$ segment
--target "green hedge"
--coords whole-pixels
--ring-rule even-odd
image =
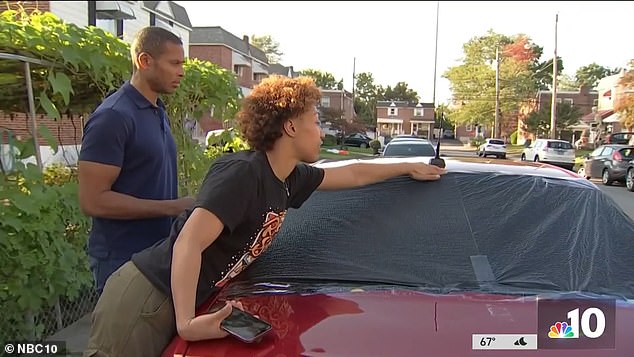
[[[0,258],[3,265],[0,275],[0,309],[3,315],[0,327],[5,338],[12,340],[42,338],[44,328],[42,324],[36,325],[27,317],[36,315],[53,304],[61,296],[72,298],[77,297],[81,290],[91,285],[93,280],[89,268],[85,250],[90,221],[81,213],[78,202],[76,177],[70,169],[59,166],[47,170],[42,174],[35,165],[29,165],[26,169],[15,174],[0,174]]]

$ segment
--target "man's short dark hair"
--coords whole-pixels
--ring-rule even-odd
[[[179,45],[183,45],[182,40],[177,35],[170,31],[160,27],[154,26],[150,26],[142,29],[136,34],[131,46],[131,51],[132,59],[136,58],[140,53],[144,52],[149,54],[153,57],[158,57],[163,53],[166,42],[170,42]],[[134,59],[133,61],[133,66],[135,66]]]

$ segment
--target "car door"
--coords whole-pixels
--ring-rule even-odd
[[[532,155],[535,144],[535,142],[532,142],[526,146],[526,142],[522,153],[525,160],[530,160],[531,157],[533,157]]]
[[[605,163],[606,159],[611,153],[612,149],[606,145],[595,150],[591,155],[591,177],[594,178],[601,177],[603,168],[605,167]]]
[[[543,140],[537,140],[534,144],[530,152],[530,156],[526,158],[528,159],[526,160],[535,161],[539,161],[539,155],[540,151],[543,146],[544,142]],[[538,160],[534,160],[537,156]]]
[[[600,154],[603,150],[603,146],[596,149],[589,154],[588,155],[584,162],[585,174],[588,177],[596,177],[594,176],[593,175],[593,164],[595,160]]]

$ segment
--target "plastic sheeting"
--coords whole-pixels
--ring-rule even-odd
[[[530,294],[560,292],[580,292],[634,299],[634,222],[607,196],[588,182],[523,175],[503,175],[492,173],[452,172],[435,182],[419,182],[404,177],[361,188],[343,191],[317,192],[298,210],[289,210],[282,228],[270,248],[237,279],[243,283],[272,282],[298,282],[302,284],[391,284],[433,291],[481,291]]]

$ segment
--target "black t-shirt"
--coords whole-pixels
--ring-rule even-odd
[[[221,233],[214,243],[203,251],[201,268],[196,297],[196,307],[204,302],[216,288],[221,287],[242,271],[268,248],[280,228],[288,208],[299,208],[321,183],[324,176],[323,169],[300,163],[283,183],[275,176],[265,153],[257,151],[242,151],[221,157],[212,166],[207,174],[194,206],[186,211],[177,218],[172,226],[170,235],[162,241],[132,256],[132,260],[141,272],[160,290],[166,294],[171,295],[171,265],[173,246],[177,237],[193,209],[201,207],[215,214],[225,226]]]

